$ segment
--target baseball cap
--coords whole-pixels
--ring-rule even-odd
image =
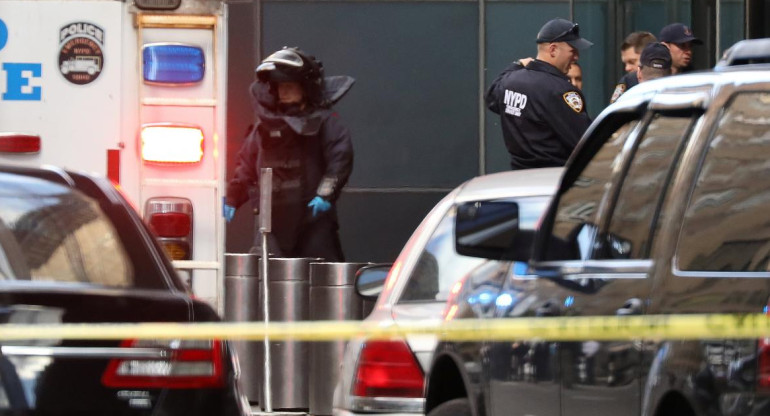
[[[671,68],[672,62],[670,51],[666,46],[658,42],[654,42],[647,45],[642,51],[640,57],[640,62],[641,66],[662,69],[667,69]]]
[[[658,37],[659,42],[665,42],[679,44],[690,42],[694,44],[703,44],[702,41],[694,36],[691,29],[687,26],[681,23],[672,23],[662,28]]]
[[[536,42],[539,43],[564,42],[577,49],[585,49],[593,45],[593,43],[580,37],[578,24],[562,18],[557,18],[549,21],[538,31]]]

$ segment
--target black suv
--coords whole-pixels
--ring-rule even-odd
[[[510,260],[529,261],[528,277],[510,273],[504,280],[494,277],[488,282],[471,282],[462,290],[470,294],[483,284],[497,301],[482,311],[470,296],[457,296],[457,308],[469,318],[563,316],[596,316],[717,313],[750,314],[767,312],[770,295],[770,65],[749,64],[738,67],[723,65],[712,71],[674,76],[639,84],[600,114],[584,136],[566,168],[560,185],[537,231],[518,229],[507,255]],[[770,415],[770,338],[762,339],[705,339],[693,341],[642,339],[632,341],[530,342],[443,342],[438,345],[427,380],[425,412],[431,415],[525,416],[582,415],[645,416]],[[458,249],[480,255],[484,247],[472,247],[457,239]]]

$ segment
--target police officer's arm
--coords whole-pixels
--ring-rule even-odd
[[[324,159],[326,163],[326,169],[317,190],[317,195],[328,201],[333,202],[339,197],[342,189],[347,182],[352,171],[353,163],[353,151],[351,135],[347,127],[343,126],[338,117],[335,113],[328,118],[322,128],[322,135]]]
[[[259,174],[256,168],[258,150],[257,129],[253,128],[247,136],[238,153],[238,160],[233,178],[229,182],[227,188],[226,203],[236,208],[239,207],[249,199],[249,189],[258,187],[259,179]]]
[[[582,93],[577,89],[558,92],[554,92],[551,100],[554,104],[549,110],[550,113],[548,119],[549,123],[565,145],[570,148],[574,149],[580,139],[591,123],[591,119],[587,113],[585,101]]]
[[[495,113],[500,114],[502,99],[504,96],[504,89],[502,86],[502,80],[508,73],[525,68],[518,60],[513,62],[496,77],[492,82],[485,95],[485,102],[488,109]]]

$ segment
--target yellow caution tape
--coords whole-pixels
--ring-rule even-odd
[[[36,325],[0,324],[0,340],[57,339],[204,339],[261,340],[267,337],[272,340],[325,341],[347,340],[358,337],[382,339],[412,335],[429,335],[448,340],[550,340],[554,341],[589,340],[741,338],[757,338],[770,337],[770,317],[763,314],[740,315],[662,315],[607,317],[563,317],[441,321],[429,320],[385,324],[357,321],[322,321],[272,322],[268,325],[262,322],[236,323],[232,322],[198,323],[75,324]]]

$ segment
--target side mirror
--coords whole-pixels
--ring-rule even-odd
[[[507,259],[521,251],[516,243],[522,233],[519,229],[519,204],[511,201],[475,201],[458,205],[455,223],[455,246],[456,252],[462,255],[496,260]],[[527,239],[525,252],[527,256],[522,261],[528,260],[528,255],[532,240],[531,236]]]
[[[368,265],[361,268],[357,271],[355,278],[355,292],[361,297],[367,300],[376,300],[384,288],[385,282],[391,268],[392,264],[376,264],[374,265]]]

